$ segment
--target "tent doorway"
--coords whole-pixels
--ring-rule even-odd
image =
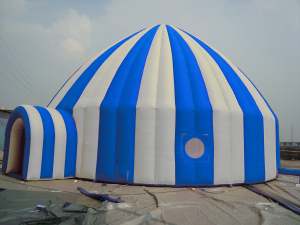
[[[7,174],[19,177],[22,177],[23,162],[25,145],[25,131],[23,119],[19,118],[14,122],[11,130],[9,148],[9,153],[6,172]]]

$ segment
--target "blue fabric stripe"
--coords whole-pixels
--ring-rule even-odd
[[[243,112],[244,118],[244,154],[245,176],[245,183],[253,183],[265,180],[264,148],[264,130],[263,117],[256,103],[251,95],[245,86],[237,75],[227,62],[216,52],[203,42],[192,35],[186,32],[190,36],[201,46],[205,49],[208,53],[216,62],[220,68],[232,89],[234,93]]]
[[[62,110],[58,110],[61,115],[63,118],[65,124],[66,130],[66,148],[65,165],[64,176],[67,177],[74,177],[76,173],[76,169],[77,149],[77,140],[78,142],[77,134],[77,130],[75,122],[73,118],[69,113]]]
[[[173,62],[176,111],[175,151],[176,175],[176,185],[208,185],[213,184],[214,178],[214,155],[213,132],[213,120],[212,109],[204,81],[196,59],[188,45],[180,35],[171,27],[167,26],[168,33],[171,45]],[[205,148],[205,152],[203,156],[197,159],[190,158],[185,151],[185,144],[191,137],[197,137],[203,141]]]
[[[133,182],[134,170],[134,153],[136,105],[141,79],[143,72],[145,63],[152,41],[159,26],[155,26],[144,35],[137,42],[129,52],[118,69],[103,100],[100,107],[99,136],[96,175],[97,180],[128,182]]]
[[[300,169],[292,168],[285,168],[281,167],[280,169],[279,167],[279,173],[282,174],[297,176],[300,176]]]
[[[68,91],[60,102],[57,106],[56,108],[58,109],[62,109],[68,111],[72,111],[73,108],[76,103],[80,97],[85,88],[96,72],[111,54],[117,49],[124,43],[141,31],[138,31],[117,43],[107,50],[96,59],[80,76]]]
[[[264,100],[269,109],[273,115],[275,119],[276,139],[276,163],[277,171],[279,170],[280,166],[280,148],[279,131],[279,122],[278,118],[276,114],[273,110],[268,102],[255,85],[244,72],[239,68],[238,68],[243,75],[248,79],[255,88],[260,95]]]
[[[43,126],[43,146],[42,153],[41,172],[40,177],[43,178],[52,178],[53,173],[54,153],[55,133],[54,124],[51,116],[47,109],[39,106],[35,106],[41,117],[42,122]]]
[[[22,179],[26,179],[27,177],[29,160],[30,152],[30,148],[31,132],[29,118],[27,112],[24,107],[20,106],[18,106],[11,114],[8,121],[6,128],[5,135],[4,154],[3,159],[3,165],[2,169],[3,173],[6,173],[9,154],[9,148],[10,140],[11,130],[15,121],[20,118],[21,119],[22,119],[24,125],[25,139],[24,149],[22,171]]]

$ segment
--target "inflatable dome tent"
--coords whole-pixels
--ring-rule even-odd
[[[278,121],[271,108],[256,88],[240,69],[218,52],[196,37],[178,28],[167,25],[159,25],[137,32],[116,43],[93,57],[74,72],[59,90],[47,107],[23,105],[16,108],[11,115],[7,126],[3,169],[4,173],[27,180],[50,179],[60,179],[74,177],[90,179],[97,181],[118,183],[187,186],[252,183],[264,182],[276,178],[279,160]]]

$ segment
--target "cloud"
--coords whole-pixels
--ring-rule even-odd
[[[72,38],[67,38],[63,40],[61,44],[62,44],[62,48],[64,49],[66,55],[71,55],[78,54],[80,55],[84,54],[85,49],[81,42],[80,41]]]
[[[25,12],[26,8],[26,1],[24,0],[2,0],[0,10],[0,17],[3,18],[16,16],[20,15]]]
[[[21,103],[36,104],[47,104],[51,97],[57,90],[74,68],[78,66],[89,54],[86,50],[90,48],[91,25],[90,18],[85,15],[80,13],[73,9],[67,9],[51,23],[42,23],[38,20],[31,21],[22,20],[18,19],[19,15],[0,21],[0,26],[1,30],[0,37],[0,67],[2,68],[1,75],[6,84],[4,87],[0,86],[0,106],[5,107],[12,108]],[[22,11],[29,14],[32,13],[29,11]]]
[[[71,57],[77,54],[83,55],[89,46],[90,44],[91,24],[90,20],[86,15],[82,15],[73,9],[67,11],[65,16],[52,24],[48,31],[50,35],[59,40],[61,46],[64,52],[64,57]]]

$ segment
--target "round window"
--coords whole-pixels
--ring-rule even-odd
[[[204,145],[202,141],[198,138],[192,138],[188,140],[185,145],[185,151],[188,156],[195,159],[200,158],[204,153]]]

